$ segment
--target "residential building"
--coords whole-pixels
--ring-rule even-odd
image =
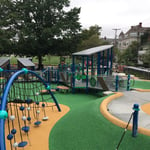
[[[150,27],[142,27],[142,23],[140,22],[139,24],[135,26],[131,26],[131,28],[125,33],[121,32],[119,35],[118,42],[118,48],[119,50],[123,50],[127,48],[128,48],[129,44],[130,46],[133,41],[139,41],[139,43],[141,39],[140,37],[145,33],[149,31],[150,31]]]

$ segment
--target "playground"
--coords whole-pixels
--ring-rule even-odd
[[[150,81],[146,81],[135,78],[130,75],[116,73],[112,73],[113,63],[112,65],[113,51],[113,45],[107,45],[86,50],[72,54],[72,64],[68,66],[64,64],[60,64],[57,68],[49,67],[42,71],[36,71],[33,64],[24,59],[18,59],[18,70],[10,70],[9,59],[1,61],[0,76],[1,95],[0,110],[0,139],[0,150],[13,150],[22,149],[29,150],[31,149],[42,150],[40,149],[49,150],[91,150],[91,149],[95,150],[99,149],[104,150],[108,149],[125,150],[141,149],[146,150],[150,148],[149,144],[150,136],[149,106],[150,86]],[[132,121],[130,119],[130,115],[132,118],[132,113],[137,110],[132,109],[134,104],[139,104],[139,113],[138,126],[135,137],[133,137]],[[114,96],[121,92],[121,95],[116,97]],[[136,90],[143,89],[143,92]]]

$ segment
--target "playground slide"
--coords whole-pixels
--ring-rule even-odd
[[[109,91],[109,89],[104,80],[103,77],[97,77],[97,79],[101,86],[104,90]]]

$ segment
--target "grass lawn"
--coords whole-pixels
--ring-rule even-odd
[[[150,89],[150,82],[144,81],[140,80],[142,81],[138,80],[135,80],[134,86],[131,86],[131,88],[137,88],[146,89]]]
[[[43,59],[42,63],[46,66],[49,65],[58,65],[60,62],[60,56],[55,56],[47,55],[41,59]],[[10,63],[13,64],[17,64],[17,59],[18,55],[17,57],[11,56]],[[65,62],[69,64],[71,63],[71,59],[69,58],[70,57],[66,58]],[[33,57],[33,63],[38,63],[38,61],[37,57]]]
[[[49,65],[58,65],[60,62],[60,56],[55,56],[47,55],[41,59],[43,59],[42,63],[46,66]],[[37,57],[34,57],[33,60],[34,63],[38,63],[38,61]]]
[[[113,124],[103,117],[103,116],[100,112],[99,107],[102,101],[105,97],[100,98],[95,95],[85,94],[58,94],[54,95],[56,96],[60,103],[64,104],[70,107],[70,112],[64,116],[61,120],[59,120],[52,130],[49,138],[50,146],[50,150],[115,150],[118,143],[124,130],[124,129],[121,128]],[[131,133],[131,131],[127,131],[123,141],[120,146],[119,150],[146,150],[150,149],[150,137],[140,134],[135,138],[132,138]]]

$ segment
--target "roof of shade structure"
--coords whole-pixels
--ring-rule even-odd
[[[2,57],[0,59],[0,66],[2,66],[7,62],[11,59],[10,58]]]
[[[95,54],[99,52],[104,51],[113,47],[113,45],[102,45],[104,46],[100,46],[92,48],[91,48],[81,51],[71,54],[74,56],[87,56]]]
[[[27,58],[19,58],[17,59],[23,66],[27,67],[31,67],[36,65],[35,64]]]

